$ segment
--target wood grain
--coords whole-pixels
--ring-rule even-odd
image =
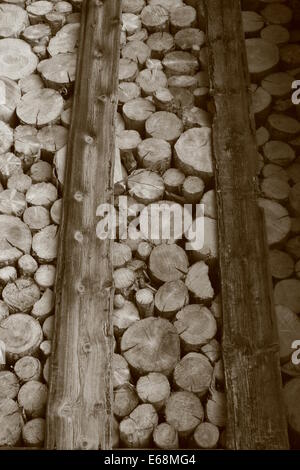
[[[250,108],[249,81],[242,27],[240,4],[239,0],[204,0],[203,4],[207,15],[209,67],[210,78],[215,107],[215,114],[213,126],[213,141],[218,209],[220,260],[223,313],[223,351],[227,396],[227,446],[231,449],[288,449],[287,427],[282,399],[278,338],[273,302],[263,218],[257,203],[257,184],[255,176],[256,156],[257,152],[254,135],[253,116]]]
[[[113,202],[112,177],[114,161],[114,120],[117,98],[120,18],[121,1],[117,0],[85,1],[83,6],[80,42],[72,120],[70,130],[63,203],[63,210],[56,285],[56,309],[47,421],[46,448],[51,449],[111,449],[112,382],[111,375],[113,331],[111,323],[112,273],[110,240],[100,241],[96,236],[96,209],[99,204]]]

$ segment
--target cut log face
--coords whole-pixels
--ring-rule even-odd
[[[9,38],[5,39],[0,39],[0,76],[4,76],[13,80],[18,80],[31,74],[36,70],[38,62],[38,58],[32,51],[30,46],[25,41],[18,39]]]
[[[201,305],[193,304],[185,307],[176,314],[174,325],[180,337],[182,346],[185,352],[193,352],[191,351],[199,352],[203,345],[207,344],[217,333],[217,324],[215,319],[209,309]]]
[[[164,111],[158,111],[160,112],[153,113],[147,120],[145,125],[146,133],[148,137],[156,138],[165,140],[171,144],[177,140],[181,134],[183,129],[181,120],[174,114]]]
[[[269,245],[273,245],[284,241],[288,234],[290,230],[291,226],[291,220],[289,216],[288,211],[281,205],[274,201],[266,199],[259,199],[259,206],[264,210],[267,236],[267,240]]]
[[[134,387],[130,384],[124,384],[114,390],[114,406],[113,404],[114,415],[119,419],[129,415],[139,404],[139,400],[136,392]]]
[[[43,416],[46,408],[48,390],[46,385],[42,383],[37,381],[32,380],[25,383],[21,388],[18,394],[18,403],[23,409],[27,417],[37,418]]]
[[[289,278],[293,274],[294,270],[294,262],[292,258],[287,252],[281,251],[277,249],[274,249],[269,252],[269,260],[270,268],[272,276],[276,279],[284,279]]]
[[[150,58],[151,54],[151,50],[150,49],[146,44],[141,41],[135,40],[136,41],[131,41],[126,44],[123,48],[121,53],[123,58],[128,59],[135,61],[138,65],[140,67],[144,66],[144,65],[149,57]]]
[[[272,3],[268,5],[261,11],[262,16],[264,17],[266,22],[269,24],[287,24],[291,22],[293,14],[291,9],[288,6],[277,3]]]
[[[155,307],[159,315],[164,318],[170,319],[189,302],[189,295],[188,290],[183,281],[179,280],[167,282],[160,287],[157,292],[155,296]]]
[[[290,36],[288,29],[281,25],[276,25],[272,24],[274,25],[269,25],[262,29],[260,34],[262,39],[268,42],[272,43],[276,45],[281,46],[289,42]]]
[[[56,258],[57,254],[57,225],[49,225],[34,235],[32,242],[32,249],[38,260],[43,263],[47,263],[51,262]]]
[[[287,307],[283,305],[276,305],[276,314],[278,329],[280,345],[280,358],[283,363],[287,362],[290,358],[294,350],[292,346],[295,341],[299,340],[300,336],[300,320],[296,313],[295,313]]]
[[[79,39],[80,23],[71,23],[73,24],[68,24],[62,27],[57,33],[54,38],[50,39],[50,41],[47,49],[50,55],[50,56],[54,56],[58,54],[65,53],[72,53],[76,51],[78,44]]]
[[[9,398],[10,399],[15,399],[18,393],[20,387],[18,378],[17,377],[14,373],[6,370],[2,371],[0,371],[0,400]]]
[[[287,307],[295,313],[298,314],[300,313],[300,281],[297,279],[290,278],[292,279],[287,279],[279,281],[274,288],[274,292],[275,304],[285,306]]]
[[[151,51],[151,57],[154,59],[163,59],[164,55],[169,52],[173,50],[175,45],[173,36],[170,34],[166,32],[156,32],[158,33],[151,34],[148,39],[146,44],[150,47]]]
[[[289,198],[289,203],[292,210],[295,215],[298,216],[300,215],[300,183],[296,183],[291,189],[290,191]]]
[[[191,392],[184,391],[172,393],[167,403],[165,411],[166,421],[175,428],[178,433],[179,437],[185,438],[191,435],[199,424],[204,420],[204,411],[199,398]]]
[[[135,372],[139,375],[144,375],[150,372],[158,372],[168,376],[173,370],[180,357],[180,347],[179,338],[173,325],[165,319],[151,317],[139,321],[135,323],[127,329],[122,338],[121,343],[121,350],[124,357]]]
[[[41,376],[42,368],[40,361],[36,358],[32,356],[24,356],[17,361],[14,366],[14,371],[17,376],[22,383],[27,382],[31,380],[39,380]]]
[[[27,276],[31,276],[34,274],[38,267],[38,265],[36,261],[31,255],[27,254],[25,254],[18,259],[18,267],[21,275],[25,277]]]
[[[136,62],[132,60],[126,58],[122,58],[120,59],[119,68],[119,81],[126,81],[130,82],[134,81],[136,77],[138,74],[138,66]]]
[[[10,126],[2,121],[0,121],[0,150],[1,154],[5,154],[4,153],[9,151],[13,143],[13,132]]]
[[[193,75],[197,72],[199,68],[199,64],[197,58],[192,54],[188,52],[184,51],[174,51],[166,54],[162,62],[166,72],[167,76],[178,75]]]
[[[36,418],[27,422],[22,429],[22,438],[27,447],[42,447],[45,437],[45,420],[42,418]]]
[[[141,19],[143,26],[147,29],[149,33],[152,33],[160,31],[167,31],[169,23],[169,18],[168,11],[162,6],[160,4],[156,5],[151,5],[151,4],[142,9],[141,15]]]
[[[45,125],[56,122],[63,110],[63,99],[57,91],[45,88],[40,90],[27,93],[23,96],[17,107],[17,115],[22,123],[30,125],[35,125],[39,128]]]
[[[121,336],[129,327],[140,319],[139,312],[134,303],[129,301],[125,300],[124,305],[120,308],[116,308],[113,312],[113,324],[115,336]]]
[[[290,187],[288,183],[284,181],[277,177],[270,177],[262,180],[261,189],[263,196],[269,199],[272,199],[279,202],[283,202],[287,200],[289,195]]]
[[[7,357],[9,361],[15,361],[20,358],[36,352],[43,338],[42,330],[38,322],[29,315],[21,313],[10,315],[10,316],[1,322],[0,329],[0,338],[5,344]]]
[[[179,193],[181,192],[181,188],[185,180],[185,176],[184,173],[179,170],[175,168],[170,168],[164,173],[163,177],[166,190],[172,193]]]
[[[193,437],[194,441],[199,449],[212,449],[216,448],[219,440],[220,434],[218,427],[208,422],[204,422],[198,425],[195,431]]]
[[[50,26],[43,23],[39,24],[33,25],[32,26],[28,26],[23,32],[22,37],[32,46],[44,45],[48,44],[49,40],[51,36],[51,31]]]
[[[278,140],[288,141],[296,137],[300,132],[300,122],[293,118],[289,116],[282,114],[274,113],[268,116],[267,125],[273,139]]]
[[[40,291],[37,285],[30,278],[26,279],[19,278],[14,282],[7,284],[2,293],[3,299],[9,307],[10,311],[14,313],[17,312],[21,312],[28,313],[31,309],[35,302],[39,300],[40,296]],[[19,318],[17,316],[16,320]]]
[[[158,423],[158,416],[156,412],[154,407],[150,404],[142,404],[137,407],[131,414],[120,423],[120,439],[127,447],[132,448],[146,448],[150,446],[152,434],[154,429]]]
[[[150,273],[156,281],[161,282],[177,281],[183,278],[187,274],[189,265],[187,256],[185,252],[182,248],[175,244],[168,245],[163,244],[154,248],[151,253],[149,261],[149,269]]]
[[[243,11],[242,14],[243,26],[244,32],[246,37],[249,37],[256,36],[264,26],[265,22],[263,17],[257,13],[253,11]]]
[[[1,6],[0,29],[0,38],[10,38],[8,37],[14,38],[19,36],[25,28],[29,25],[29,21],[27,12],[18,6],[16,5],[3,4]]]
[[[204,302],[208,302],[212,300],[214,296],[214,291],[211,284],[208,274],[208,266],[203,261],[199,261],[194,264],[190,267],[185,280],[185,283],[193,297],[194,297],[196,301]]]
[[[63,53],[55,56],[49,59],[42,60],[38,66],[38,71],[41,75],[46,85],[55,89],[59,90],[65,87],[70,87],[75,80],[76,66],[76,53]]]
[[[153,440],[155,445],[160,449],[172,450],[173,449],[178,449],[179,445],[178,434],[174,427],[167,423],[161,423],[154,429],[153,436]]]
[[[145,5],[145,0],[123,0],[122,3],[122,12],[127,13],[139,14],[141,12]]]
[[[277,46],[262,39],[258,38],[250,38],[246,40],[246,48],[248,63],[249,71],[253,80],[259,80],[272,71],[276,68],[279,62],[279,51]]]
[[[163,374],[157,373],[149,373],[149,374],[139,378],[136,385],[136,389],[138,396],[143,403],[147,403],[152,404],[157,411],[164,407],[169,397],[170,393],[170,385],[168,380]]]
[[[112,365],[113,373],[113,387],[114,389],[125,384],[130,382],[131,380],[131,376],[129,366],[126,360],[123,356],[114,353],[113,356],[113,361]]]
[[[18,445],[20,441],[22,427],[24,423],[22,418],[21,411],[17,404],[14,400],[7,398],[9,399],[0,399],[0,446],[7,446],[12,447]]]
[[[160,173],[164,173],[170,166],[172,153],[170,144],[166,141],[162,139],[149,138],[142,141],[138,146],[137,152],[138,158],[140,165],[149,170],[156,171]]]
[[[284,399],[286,408],[287,416],[288,423],[290,427],[297,435],[299,438],[300,432],[300,409],[299,405],[300,383],[300,378],[294,378],[287,382],[284,387],[283,392]]]
[[[146,204],[152,203],[162,199],[164,194],[164,185],[162,177],[156,173],[152,171],[144,169],[140,169],[132,172],[128,178],[128,184],[129,194],[136,199],[139,203]]]
[[[190,28],[196,25],[197,18],[197,14],[196,10],[192,6],[186,5],[187,6],[178,7],[171,10],[170,15],[170,27],[172,34],[176,34],[176,32],[184,28]]]
[[[279,140],[269,140],[263,147],[263,151],[264,155],[271,163],[282,166],[285,166],[291,163],[295,158],[295,152],[291,146],[287,143]]]
[[[207,127],[200,128],[196,128],[190,129],[183,133],[176,143],[175,146],[175,165],[187,175],[201,177],[205,182],[213,176],[212,150],[211,143],[211,129]]]
[[[162,71],[155,69],[146,69],[141,71],[136,79],[136,82],[140,87],[144,96],[151,96],[159,89],[167,85],[167,79],[166,75]]]
[[[20,100],[21,96],[21,92],[20,88],[14,81],[10,79],[5,77],[0,77],[0,93],[1,97],[0,104],[0,120],[1,120],[9,124],[12,124],[16,107]]]
[[[174,382],[179,389],[182,390],[192,392],[200,398],[206,394],[211,384],[213,369],[207,357],[202,354],[194,352],[191,352],[183,357],[181,360],[176,366],[174,370]]]
[[[196,28],[184,28],[176,33],[174,38],[175,40],[176,47],[184,51],[188,51],[195,47],[195,46],[200,48],[204,45],[205,41],[205,33]]]
[[[300,67],[300,61],[299,57],[300,51],[300,45],[298,44],[287,44],[282,46],[280,50],[280,58],[282,67],[286,70],[289,70],[294,69]]]
[[[268,75],[262,80],[262,87],[267,91],[274,97],[279,98],[286,98],[290,96],[293,81],[293,77],[287,73],[281,72]]]
[[[224,427],[226,424],[226,398],[224,393],[220,392],[214,390],[211,396],[208,400],[206,406],[206,414],[208,421],[216,426],[220,427]]]
[[[121,105],[127,103],[127,102],[137,98],[140,97],[141,93],[141,89],[140,88],[136,83],[132,82],[122,82],[119,84],[118,93],[118,100]]]
[[[174,8],[180,7],[184,6],[183,0],[148,0],[149,5],[154,6],[161,5],[166,11],[170,13]]]

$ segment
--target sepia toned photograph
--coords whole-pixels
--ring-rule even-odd
[[[202,465],[215,454],[221,460],[227,450],[233,461],[240,451],[300,451],[300,0],[0,0],[0,448],[3,465],[15,456],[19,459],[56,458],[85,465],[88,454],[96,465],[122,465],[131,469],[145,465]]]

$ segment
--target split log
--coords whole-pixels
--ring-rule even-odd
[[[53,336],[54,326],[54,315],[50,315],[52,316],[47,317],[44,322],[42,327],[44,336],[46,339],[51,340]]]
[[[295,236],[297,237],[290,238],[287,242],[285,246],[285,248],[288,254],[290,254],[295,260],[299,260],[300,258],[300,236]]]
[[[72,23],[64,26],[60,29],[52,39],[50,39],[47,49],[49,53],[52,57],[58,54],[65,53],[72,53],[76,51],[78,44],[79,39],[80,23]]]
[[[122,12],[127,13],[139,14],[145,6],[145,0],[123,0],[122,3]]]
[[[46,318],[53,312],[54,306],[54,295],[52,290],[47,288],[41,297],[34,305],[31,312],[31,315],[35,318],[41,322]]]
[[[295,69],[299,67],[300,67],[300,61],[299,57],[300,49],[300,45],[298,44],[285,44],[287,45],[283,45],[280,49],[280,56],[281,66],[282,66],[284,70],[288,70]]]
[[[42,368],[40,361],[36,358],[32,356],[24,356],[17,361],[14,366],[14,371],[21,383],[27,382],[33,380],[39,380],[41,376]]]
[[[288,278],[293,274],[294,270],[294,263],[292,257],[287,253],[278,249],[274,249],[269,251],[269,262],[271,274],[275,279],[284,279]]]
[[[0,215],[0,242],[1,246],[0,259],[0,266],[12,264],[25,253],[26,254],[30,252],[31,247],[32,237],[29,228],[19,219],[13,216]]]
[[[149,374],[139,378],[136,385],[136,391],[140,400],[144,403],[152,404],[157,411],[158,411],[164,407],[170,395],[170,385],[168,380],[164,374],[158,373],[149,373]]]
[[[119,64],[119,81],[126,81],[130,82],[134,81],[136,77],[138,74],[138,66],[136,62],[132,60],[125,58],[121,58]]]
[[[10,316],[2,321],[0,327],[0,340],[4,341],[6,348],[6,353],[8,361],[11,362],[15,361],[21,357],[36,353],[43,338],[42,330],[38,322],[29,315],[20,313],[10,315]]]
[[[197,12],[192,6],[186,5],[181,7],[173,8],[170,13],[170,32],[174,35],[180,30],[187,28],[191,28],[196,26],[197,20]]]
[[[40,90],[29,92],[24,95],[17,106],[17,116],[23,124],[36,125],[38,128],[48,124],[55,123],[58,119],[63,109],[63,99],[57,91],[49,89],[40,89]]]
[[[264,18],[267,24],[282,24],[286,25],[290,23],[292,21],[293,13],[291,9],[286,5],[285,5],[278,3],[273,3],[266,5],[266,6],[261,12],[261,14]]]
[[[193,438],[197,448],[202,449],[212,449],[216,448],[219,440],[220,434],[218,427],[208,422],[203,422],[197,426],[194,432]]]
[[[155,172],[147,169],[141,169],[133,171],[129,176],[127,184],[128,184],[129,194],[136,199],[139,203],[144,204],[148,204],[162,199],[164,194],[165,189],[164,184],[162,177]],[[1,192],[0,195],[1,198]]]
[[[36,418],[27,422],[22,429],[22,438],[24,442],[27,447],[38,447],[38,448],[42,447],[44,442],[45,436],[45,420],[42,418]]]
[[[143,25],[149,33],[151,33],[167,31],[169,26],[169,18],[168,11],[162,6],[160,4],[156,5],[151,5],[151,4],[144,7],[141,13],[141,20]]]
[[[175,366],[173,378],[177,389],[185,391],[192,392],[200,398],[204,396],[208,392],[212,379],[213,369],[207,357],[202,354],[194,352],[192,352],[185,355],[177,365]]]
[[[127,129],[132,129],[139,132],[143,135],[145,128],[145,123],[151,116],[155,111],[155,107],[150,101],[143,98],[136,98],[131,100],[124,104],[123,109],[123,117],[126,124]]]
[[[43,182],[41,183],[32,184],[26,193],[26,199],[27,203],[33,206],[42,206],[47,209],[51,207],[52,204],[56,201],[57,197],[57,188],[51,183],[47,183]]]
[[[277,46],[260,38],[247,38],[246,41],[246,50],[249,70],[251,77],[254,81],[258,81],[268,74],[272,72],[278,66],[279,60],[279,51]]]
[[[7,181],[7,189],[8,189],[23,193],[26,193],[30,187],[32,183],[30,176],[23,174],[19,173],[16,173],[9,177]]]
[[[183,133],[176,143],[174,148],[175,152],[175,165],[187,175],[196,176],[203,178],[205,182],[213,176],[212,150],[211,137],[211,129],[207,127],[203,127],[201,128],[196,128],[190,129]]]
[[[9,446],[11,447],[19,445],[23,423],[21,412],[16,402],[11,399],[0,399],[0,446]]]
[[[279,202],[283,202],[288,200],[290,188],[289,184],[285,181],[284,181],[277,177],[270,177],[262,179],[261,186],[262,195],[268,199],[272,199]]]
[[[46,85],[57,90],[68,89],[72,85],[75,80],[76,66],[76,53],[62,53],[48,59],[43,60],[39,63],[38,67],[38,71],[41,75]]]
[[[29,24],[28,14],[25,10],[16,5],[3,4],[1,6],[0,29],[0,38],[17,38],[24,30]]]
[[[123,58],[132,60],[138,64],[139,68],[142,68],[145,64],[147,60],[151,55],[151,51],[149,47],[145,43],[141,41],[135,40],[136,41],[131,41],[126,44],[123,48],[121,53],[122,57]]]
[[[0,77],[0,97],[1,95],[0,104],[0,120],[1,120],[9,124],[14,124],[15,113],[16,107],[20,100],[21,96],[21,92],[20,87],[14,81],[10,79],[5,77]]]
[[[18,259],[18,267],[21,275],[26,277],[27,276],[31,276],[34,274],[38,267],[38,265],[36,261],[31,255],[27,254],[25,254]]]
[[[159,316],[168,319],[170,319],[189,302],[189,295],[188,290],[183,281],[179,280],[165,282],[158,290],[155,296],[155,307],[157,312]]]
[[[145,69],[141,71],[136,79],[136,83],[140,86],[143,96],[151,96],[159,89],[167,86],[168,81],[166,76],[163,71],[155,69]]]
[[[167,423],[160,423],[154,430],[153,435],[153,439],[154,443],[157,448],[162,449],[170,450],[179,448],[178,433],[174,427]]]
[[[286,409],[288,423],[291,429],[297,436],[299,439],[300,433],[300,409],[299,404],[300,382],[300,378],[294,378],[287,382],[284,387],[283,392]]]
[[[113,356],[112,368],[113,372],[113,387],[114,389],[125,384],[130,382],[131,380],[131,376],[129,366],[126,360],[124,357],[118,354],[114,353]]]
[[[183,173],[179,170],[175,168],[170,168],[163,174],[163,178],[165,186],[165,189],[171,193],[181,193],[182,189],[182,186],[185,180],[185,174]]]
[[[263,152],[268,161],[277,165],[286,166],[291,163],[295,158],[295,152],[291,146],[287,143],[279,140],[271,140],[266,143],[263,147]]]
[[[158,111],[160,112],[153,113],[147,120],[145,124],[146,133],[148,137],[156,138],[165,140],[171,144],[172,144],[179,138],[181,134],[183,129],[181,120],[174,114],[169,112],[163,111]]]
[[[201,305],[195,304],[193,305],[189,305],[185,307],[176,314],[174,325],[179,335],[182,347],[184,352],[199,352],[203,345],[207,344],[217,333],[217,324],[215,319],[211,312],[205,307]]]
[[[13,80],[18,80],[31,74],[36,70],[38,62],[37,56],[33,53],[29,44],[24,41],[19,39],[8,38],[6,39],[0,39],[0,65],[1,75]]]
[[[32,47],[42,45],[47,45],[51,36],[51,30],[49,26],[43,23],[39,24],[38,24],[27,27],[23,32],[22,36],[24,40],[32,46]]]
[[[175,244],[168,245],[163,244],[154,248],[151,253],[149,261],[149,271],[154,280],[160,283],[181,280],[187,273],[189,264],[187,256],[184,250],[179,246]]]
[[[289,203],[292,210],[295,215],[298,216],[300,215],[300,197],[299,199],[300,191],[300,183],[296,183],[291,189],[290,191],[289,198]]]
[[[13,131],[11,127],[7,124],[2,121],[0,121],[0,150],[1,154],[5,154],[4,153],[9,151],[13,143]]]
[[[41,265],[35,273],[34,278],[35,281],[42,291],[48,288],[53,287],[55,280],[55,276],[56,270],[55,266],[47,264],[43,264],[45,265]]]
[[[134,99],[139,98],[141,94],[141,90],[139,86],[136,83],[132,82],[122,82],[119,84],[118,91],[118,101],[120,105],[122,105]]]
[[[51,1],[47,1],[43,0],[44,1],[36,1],[32,3],[27,6],[27,10],[31,24],[36,24],[42,22],[44,19],[45,15],[51,12],[53,8],[53,4]]]
[[[149,138],[142,141],[138,146],[137,151],[137,155],[139,163],[142,167],[152,171],[156,171],[160,173],[163,173],[170,168],[171,162],[172,153],[170,144],[166,141],[162,139]],[[165,182],[165,176],[164,179],[164,184]]]
[[[14,373],[7,370],[3,370],[5,371],[0,371],[0,400],[9,398],[10,399],[14,399],[17,397],[20,387],[19,381],[17,377]]]
[[[291,279],[287,279],[279,281],[275,286],[274,290],[274,294],[275,304],[285,306],[287,307],[295,313],[298,314],[300,313],[300,280],[292,278]]]
[[[56,259],[57,255],[58,229],[56,225],[49,225],[34,235],[32,241],[32,247],[33,253],[36,257],[39,262],[44,263],[50,263]]]
[[[121,419],[129,415],[139,404],[139,400],[135,389],[132,385],[128,383],[118,387],[114,390],[114,397],[113,410],[114,414],[117,418]]]
[[[260,31],[264,26],[265,22],[263,17],[259,14],[253,11],[242,11],[243,29],[246,37],[254,37],[258,35]]]
[[[206,415],[208,421],[216,426],[220,427],[224,427],[226,424],[226,397],[224,393],[214,390],[211,395],[211,397],[207,400],[206,407]]]
[[[147,44],[151,50],[151,57],[154,59],[158,59],[162,60],[165,55],[166,54],[174,49],[175,45],[173,36],[166,32],[157,32],[150,35],[147,40]]]
[[[179,392],[172,393],[166,405],[165,414],[167,423],[173,426],[178,433],[179,437],[185,438],[191,435],[199,424],[204,420],[204,411],[201,403],[198,397],[192,393],[187,391],[181,391]]]
[[[293,118],[289,116],[282,114],[276,113],[272,113],[268,118],[267,122],[267,126],[270,132],[273,139],[278,140],[288,141],[296,137],[300,132],[300,122]]]
[[[197,58],[192,54],[188,52],[184,51],[174,51],[166,54],[162,62],[166,72],[167,76],[180,75],[195,75],[199,68],[199,64]]]
[[[272,25],[268,25],[264,28],[262,29],[260,34],[262,39],[266,41],[274,44],[278,46],[281,46],[288,43],[290,39],[290,34],[287,28],[281,25],[277,25],[273,24]]]
[[[120,426],[120,438],[123,443],[129,448],[146,448],[150,446],[151,442],[152,434],[155,428],[158,424],[158,416],[153,406],[149,404],[142,404],[135,408],[135,409],[128,417],[121,421]]]
[[[271,200],[265,199],[260,198],[258,202],[260,207],[264,210],[266,227],[266,232],[268,244],[271,245],[283,242],[288,234],[290,230],[291,226],[291,220],[289,216],[288,211],[283,206],[276,202]]]
[[[186,286],[196,301],[205,302],[209,302],[213,299],[214,295],[214,291],[211,284],[208,274],[208,267],[204,261],[200,261],[193,264],[189,269],[185,281]]]
[[[176,33],[174,38],[176,46],[183,51],[187,51],[191,50],[195,47],[201,48],[205,42],[205,36],[204,32],[196,28],[185,28],[180,30]]]
[[[150,317],[136,322],[126,330],[121,341],[121,350],[123,355],[133,370],[139,375],[144,375],[150,372],[158,372],[168,376],[173,370],[180,357],[180,347],[179,338],[175,329],[171,323],[164,319],[158,318]]]
[[[47,402],[47,398],[48,390],[46,385],[40,382],[33,380],[31,380],[22,385],[18,394],[18,402],[24,411],[27,417],[35,418],[42,417],[44,415]]]
[[[12,313],[19,312],[28,313],[31,309],[34,304],[40,297],[40,291],[38,287],[31,278],[26,278],[18,278],[16,281],[8,284],[6,286],[3,290],[2,295],[3,299],[9,307],[9,308]]]
[[[125,300],[124,304],[121,308],[117,308],[113,310],[113,323],[114,333],[116,337],[122,336],[125,331],[132,325],[140,319],[139,313],[136,307],[132,301]]]
[[[153,316],[154,310],[154,296],[152,291],[148,288],[145,288],[138,290],[135,295],[136,304],[140,313],[141,318],[145,318]]]
[[[299,340],[300,336],[300,320],[296,314],[286,306],[282,305],[276,305],[276,314],[278,330],[279,335],[280,351],[280,358],[282,363],[286,363],[290,358],[294,350],[292,346],[295,341]]]
[[[23,219],[25,223],[29,226],[30,229],[36,231],[41,229],[49,225],[50,225],[50,216],[49,211],[45,208],[41,206],[31,206],[33,207],[28,207],[25,211],[23,215]]]

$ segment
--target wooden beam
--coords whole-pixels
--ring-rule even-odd
[[[63,208],[56,288],[56,308],[47,420],[46,448],[51,449],[111,449],[112,382],[111,377],[112,351],[112,332],[111,317],[112,283],[111,244],[110,240],[100,241],[96,236],[96,208],[100,203],[113,203],[112,180],[114,157],[114,121],[117,99],[120,19],[121,1],[117,0],[84,1],[82,9],[81,32],[72,121],[70,130],[63,202]]]
[[[220,258],[223,316],[223,350],[227,395],[228,418],[226,430],[228,449],[288,449],[287,428],[282,398],[278,337],[272,296],[271,277],[268,270],[268,250],[265,239],[263,217],[257,204],[257,191],[256,166],[257,151],[250,106],[249,81],[239,0],[204,0],[207,28],[207,38],[210,80],[215,106],[215,114],[213,126],[213,142],[218,210]]]

